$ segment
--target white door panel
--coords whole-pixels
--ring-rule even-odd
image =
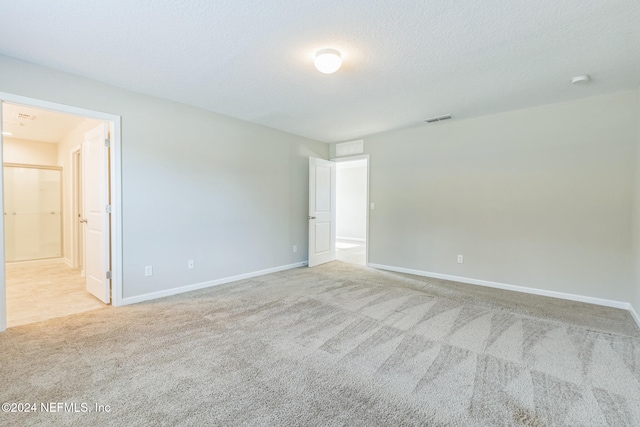
[[[336,253],[335,244],[336,196],[336,167],[335,163],[321,159],[309,157],[309,164],[309,267],[321,264],[335,260]]]
[[[85,246],[85,255],[84,266],[87,291],[106,303],[110,302],[110,281],[105,277],[110,265],[110,246],[109,216],[106,212],[106,207],[109,203],[108,180],[108,148],[104,145],[108,134],[107,125],[103,124],[85,134],[85,139],[82,147],[83,175],[83,207]]]
[[[316,178],[316,201],[315,208],[316,212],[331,212],[331,176],[332,170],[330,166],[317,165],[315,170]]]
[[[327,222],[320,223],[316,222],[315,227],[316,228],[315,232],[316,240],[315,249],[315,253],[323,253],[331,250],[331,244],[330,239],[331,227],[330,229],[331,224]]]

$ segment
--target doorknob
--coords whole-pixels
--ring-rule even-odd
[[[315,219],[317,218],[314,216],[308,216],[309,221],[310,220]]]
[[[82,223],[86,223],[88,222],[87,219],[80,219],[79,222]]]

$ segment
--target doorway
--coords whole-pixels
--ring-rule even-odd
[[[368,157],[336,160],[336,197],[336,259],[345,262],[363,266],[367,265],[368,210]]]
[[[5,170],[2,183],[5,217],[0,232],[2,243],[1,259],[4,272],[0,285],[0,331],[12,327],[104,307],[108,304],[119,305],[121,300],[120,195],[118,190],[120,181],[119,138],[120,118],[116,116],[0,93],[2,124],[2,151]],[[35,243],[49,250],[20,252],[28,255],[16,258],[16,251],[9,245],[26,241],[25,229]],[[48,172],[43,180],[31,179],[17,191],[16,178],[33,169]],[[50,190],[55,186],[50,175],[53,170],[59,173],[57,198]],[[86,243],[87,214],[92,215],[91,242]],[[88,255],[92,282],[88,283],[86,271]],[[25,198],[26,188],[34,189],[34,195]],[[19,200],[10,202],[6,199],[17,195]],[[58,228],[51,227],[57,220]]]
[[[309,156],[309,193],[308,230],[309,234],[308,245],[308,266],[311,267],[337,260],[363,266],[368,266],[369,254],[369,208],[374,209],[373,203],[369,206],[369,155],[326,160]],[[342,170],[341,179],[338,185],[338,169]],[[338,210],[340,210],[340,220],[338,220]]]

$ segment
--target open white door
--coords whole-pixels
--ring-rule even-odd
[[[308,267],[311,267],[335,260],[336,256],[335,237],[336,207],[336,163],[321,159],[310,157],[309,162],[309,259]]]
[[[84,222],[85,250],[84,266],[87,291],[105,303],[110,303],[110,286],[111,280],[107,278],[107,272],[110,267],[110,235],[109,216],[106,209],[109,204],[109,188],[108,148],[105,142],[108,138],[108,127],[106,123],[86,133],[82,148],[83,190],[83,219],[79,220]]]

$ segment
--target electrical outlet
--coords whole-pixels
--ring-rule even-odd
[[[373,202],[370,203],[370,208],[371,210],[375,210],[375,203]]]
[[[457,258],[457,262],[459,263],[463,263],[463,255],[458,255]]]
[[[148,265],[150,266],[145,266],[145,270],[144,272],[145,276],[152,276],[153,272],[152,266]]]
[[[188,269],[194,269],[194,260],[188,260]]]
[[[298,249],[296,244],[295,246],[294,244],[293,248],[293,252],[296,253]]]

